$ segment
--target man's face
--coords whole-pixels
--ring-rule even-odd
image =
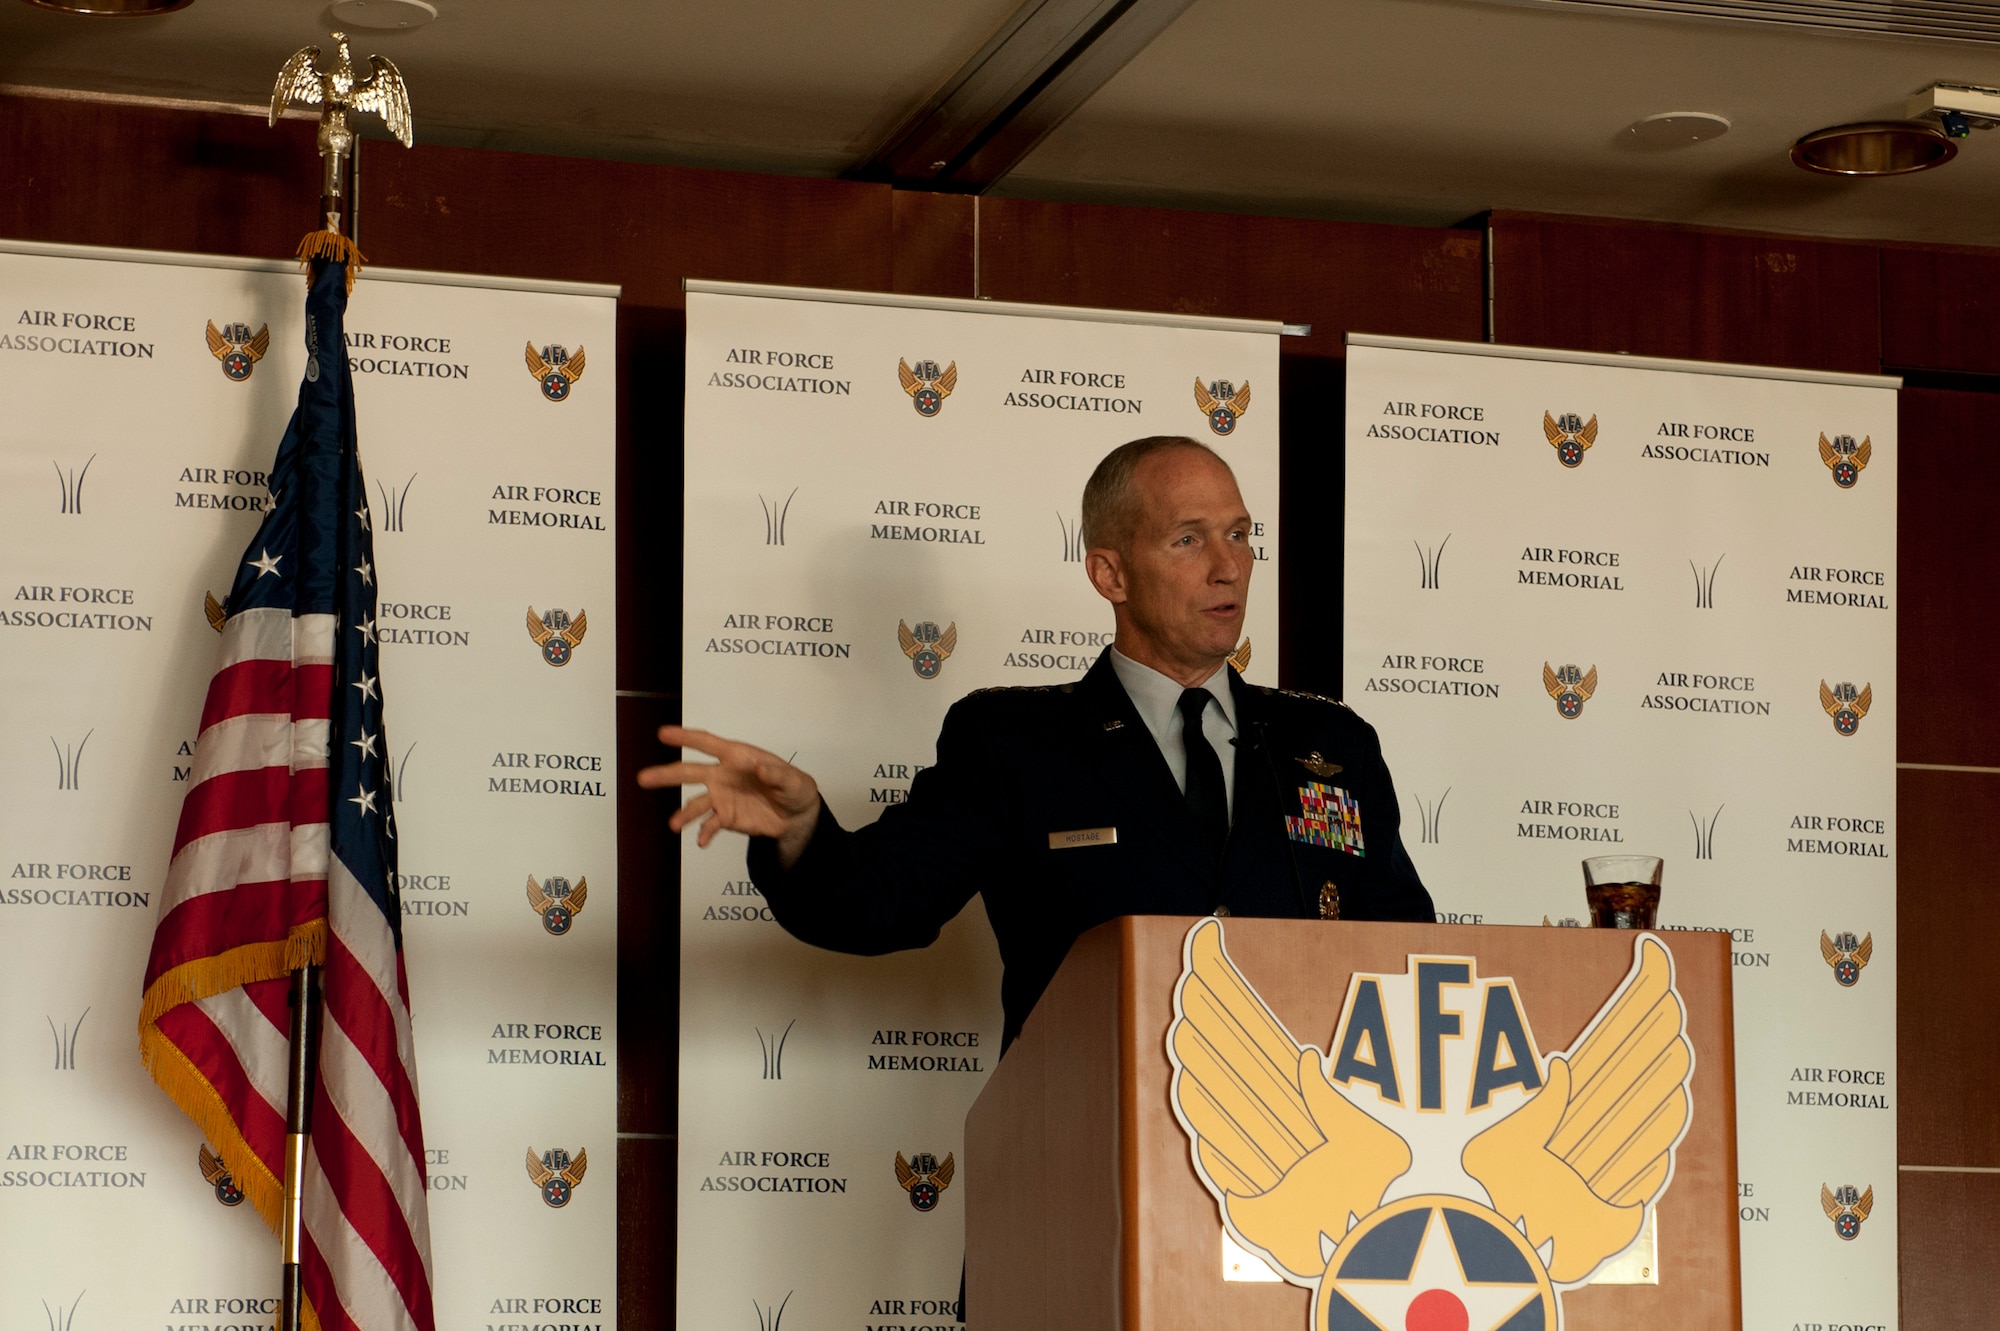
[[[1210,673],[1239,643],[1245,618],[1248,586],[1254,560],[1250,544],[1251,521],[1232,475],[1216,458],[1196,449],[1177,448],[1147,457],[1134,476],[1141,509],[1128,551],[1093,553],[1091,574],[1100,591],[1118,607],[1121,649],[1146,651],[1156,668],[1169,664],[1189,673]]]

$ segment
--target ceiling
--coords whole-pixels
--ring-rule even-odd
[[[2000,245],[2000,131],[1975,132],[1953,164],[1916,177],[1867,181],[1816,178],[1791,167],[1785,151],[1800,134],[1834,123],[1900,117],[1905,97],[1937,80],[2000,86],[2000,45],[1853,35],[1512,0],[1196,0],[992,187],[1004,194],[1442,225],[1493,208],[1551,211],[1837,236]],[[820,0],[613,0],[563,5],[517,0],[437,0],[441,18],[414,33],[356,32],[355,51],[394,58],[410,82],[420,140],[819,175],[851,174],[1001,29],[1023,0],[881,0],[843,4]],[[176,14],[145,20],[78,19],[0,0],[0,84],[209,102],[261,104],[284,57],[333,26],[325,6],[312,0],[199,0]],[[1723,138],[1663,152],[1621,141],[1630,122],[1666,110],[1718,112],[1734,123]]]

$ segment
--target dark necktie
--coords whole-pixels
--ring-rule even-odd
[[[1226,789],[1221,761],[1203,731],[1203,713],[1214,697],[1207,689],[1186,689],[1181,696],[1178,706],[1184,721],[1185,777],[1184,796],[1197,824],[1207,832],[1218,850],[1227,842],[1229,827]]]

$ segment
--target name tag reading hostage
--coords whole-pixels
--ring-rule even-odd
[[[1670,953],[1652,933],[1636,936],[1632,969],[1568,1051],[1540,1053],[1512,978],[1480,976],[1477,958],[1410,955],[1404,974],[1354,973],[1327,1053],[1294,1039],[1225,952],[1222,922],[1211,917],[1188,932],[1168,1035],[1173,1109],[1188,1137],[1194,1169],[1214,1197],[1229,1235],[1292,1283],[1314,1290],[1311,1331],[1367,1326],[1560,1326],[1560,1293],[1582,1284],[1636,1239],[1672,1180],[1674,1155],[1688,1128],[1694,1058]],[[1338,1217],[1354,1217],[1337,1235],[1326,1230]]]
[[[1081,847],[1116,844],[1118,838],[1116,827],[1101,827],[1048,833],[1049,848],[1053,850]]]

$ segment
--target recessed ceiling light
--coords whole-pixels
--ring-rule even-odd
[[[1796,165],[1808,171],[1830,175],[1871,177],[1910,174],[1941,166],[1957,155],[1957,145],[1935,126],[1906,121],[1858,123],[1827,128],[1806,135],[1794,144],[1789,154]]]
[[[193,0],[25,0],[35,7],[67,14],[108,17],[132,17],[165,14],[185,7]]]
[[[437,8],[423,0],[334,0],[330,7],[332,16],[339,22],[353,28],[376,30],[410,30],[424,25],[437,18]]]
[[[1625,128],[1625,136],[1637,146],[1654,149],[1666,149],[1684,147],[1720,137],[1730,129],[1731,123],[1726,117],[1713,113],[1689,111],[1662,112],[1642,118]]]

